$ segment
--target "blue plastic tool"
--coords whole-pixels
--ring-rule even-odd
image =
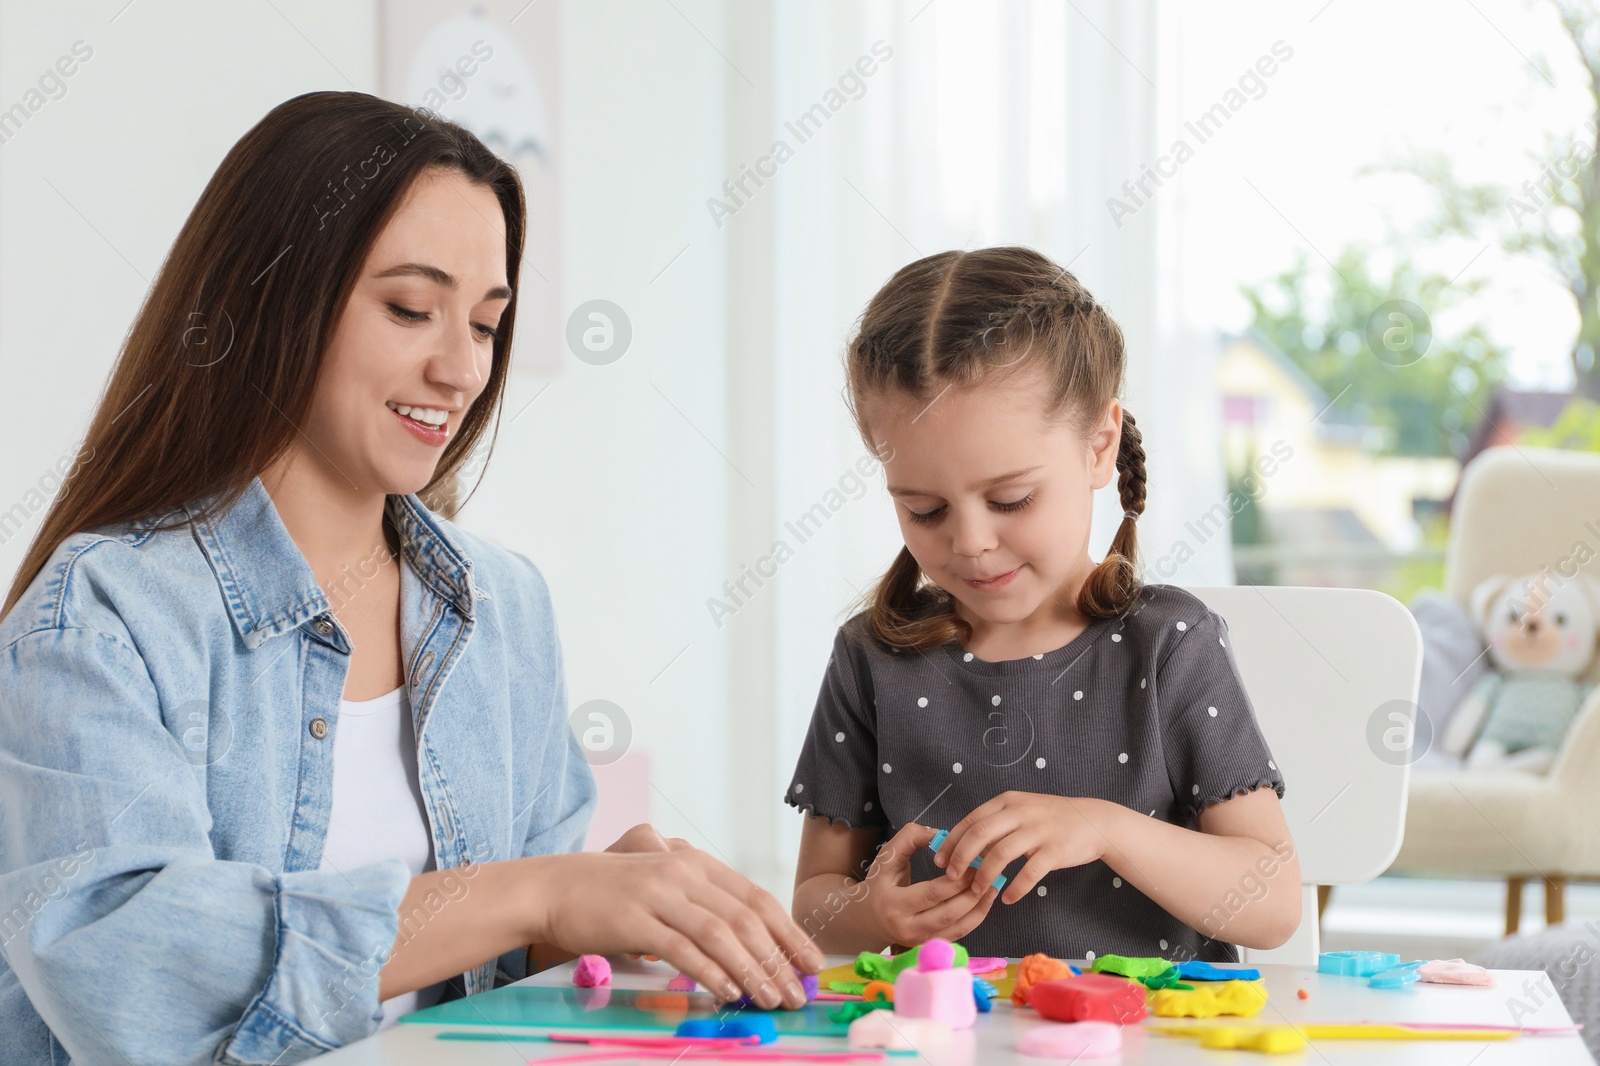
[[[976,1009],[981,1013],[991,1012],[992,1007],[990,1000],[998,995],[996,987],[988,981],[979,977],[973,977],[973,987]]]
[[[1420,976],[1417,970],[1425,960],[1414,960],[1379,972],[1370,977],[1368,983],[1370,987],[1385,989],[1394,989],[1419,981]]]
[[[1372,951],[1340,951],[1320,953],[1317,967],[1318,973],[1344,976],[1369,977],[1398,966],[1401,960],[1397,954]]]
[[[1178,977],[1189,980],[1212,981],[1245,980],[1258,980],[1261,976],[1260,970],[1253,968],[1220,968],[1202,960],[1190,960],[1177,964]]]
[[[949,830],[942,830],[937,831],[928,846],[931,851],[937,852],[948,835]],[[1008,879],[1005,874],[1000,874],[991,885],[997,889],[1003,889]],[[969,862],[969,868],[977,868],[981,865],[983,860],[981,856]]]

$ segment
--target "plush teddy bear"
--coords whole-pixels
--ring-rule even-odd
[[[1592,686],[1581,680],[1594,656],[1600,628],[1600,582],[1584,574],[1565,580],[1548,573],[1519,577],[1497,576],[1480,583],[1471,593],[1471,612],[1480,629],[1494,667],[1465,697],[1440,738],[1443,750],[1464,759],[1468,768],[1505,767],[1543,774],[1550,766],[1571,723]]]

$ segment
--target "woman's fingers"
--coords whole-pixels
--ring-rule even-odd
[[[669,925],[658,923],[652,939],[661,946],[662,957],[670,964],[693,979],[702,987],[728,1001],[736,1000],[742,993],[739,986],[721,965],[697,947],[693,939]]]
[[[736,905],[754,915],[761,925],[766,936],[781,952],[785,964],[783,970],[787,975],[789,963],[794,963],[807,972],[818,972],[826,963],[825,955],[777,900],[768,892],[737,871],[700,852],[711,880],[736,901]]]
[[[757,1005],[765,1009],[787,1006],[794,1010],[805,1003],[804,993],[781,951],[766,933],[764,926],[754,912],[726,893],[709,892],[699,902],[699,914],[692,921],[696,943],[738,983]]]

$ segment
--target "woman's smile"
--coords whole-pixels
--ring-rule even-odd
[[[396,418],[416,438],[431,446],[443,446],[449,439],[449,410],[397,404],[391,401],[387,405]]]

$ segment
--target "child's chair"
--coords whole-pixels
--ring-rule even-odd
[[[1259,723],[1285,781],[1283,807],[1299,858],[1303,884],[1281,885],[1264,878],[1265,892],[1292,891],[1302,894],[1302,923],[1289,941],[1277,949],[1240,951],[1246,961],[1314,965],[1320,949],[1317,886],[1359,884],[1382,874],[1400,849],[1404,823],[1414,721],[1421,666],[1422,637],[1409,611],[1395,599],[1375,591],[1331,588],[1242,586],[1189,589],[1228,622],[1233,652]],[[1240,899],[1262,890],[1248,879],[1239,888]]]
[[[1504,878],[1507,883],[1506,934],[1518,931],[1524,882],[1543,880],[1547,924],[1564,921],[1564,887],[1570,881],[1600,881],[1600,832],[1595,832],[1594,813],[1600,806],[1600,689],[1596,689],[1581,707],[1553,764],[1545,775],[1507,769],[1441,769],[1415,773],[1410,784],[1405,842],[1393,869],[1419,875]],[[1445,594],[1464,606],[1477,583],[1497,574],[1522,575],[1548,570],[1556,578],[1577,572],[1600,573],[1600,455],[1503,445],[1485,450],[1464,469],[1454,505],[1445,576]],[[1586,680],[1600,682],[1600,658],[1596,658]]]

